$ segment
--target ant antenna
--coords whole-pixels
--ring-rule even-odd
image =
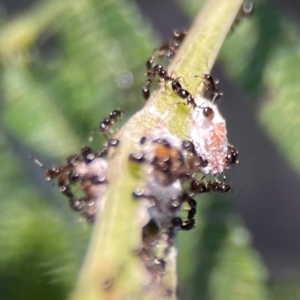
[[[40,167],[46,170],[47,170],[45,166],[36,158],[31,155],[27,156],[36,164]]]

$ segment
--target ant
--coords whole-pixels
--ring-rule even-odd
[[[179,47],[184,39],[187,33],[184,31],[175,30],[173,33],[173,36],[170,42],[164,44],[158,48],[158,56],[161,58],[165,57],[171,59],[175,55],[176,51]],[[147,71],[149,71],[152,67],[153,63],[156,58],[157,57],[153,56],[146,62]]]
[[[119,145],[120,141],[119,139],[115,138],[110,138],[107,143],[103,148],[101,151],[91,154],[90,159],[93,155],[93,158],[97,157],[98,158],[102,158],[108,155],[109,150],[111,147],[115,147]]]
[[[148,100],[150,96],[150,91],[149,89],[154,80],[155,80],[156,76],[158,76],[162,79],[166,81],[170,81],[175,80],[170,76],[168,75],[166,70],[164,69],[162,65],[156,64],[153,68],[152,64],[153,66],[154,57],[151,57],[147,62],[147,78],[146,83],[143,88],[142,93],[143,96],[145,100]]]
[[[162,65],[157,64],[153,67],[154,62],[156,58],[156,56],[152,56],[148,59],[146,63],[147,71],[147,78],[145,86],[143,87],[142,94],[145,100],[148,100],[150,96],[150,92],[149,88],[150,86],[153,82],[156,76],[157,75],[166,81],[170,80],[174,80],[169,76],[167,75],[167,71],[164,69]],[[175,30],[173,34],[173,36],[170,42],[166,44],[164,44],[160,47],[158,49],[159,54],[157,55],[161,58],[166,57],[170,59],[171,58],[175,55],[176,51],[179,47],[186,35],[186,32],[177,30]]]
[[[173,33],[173,36],[170,42],[162,45],[158,50],[159,52],[159,56],[162,57],[166,57],[170,59],[171,58],[175,55],[176,51],[179,47],[184,39],[187,33],[184,31],[175,30]]]
[[[232,145],[229,144],[228,147],[228,151],[226,157],[225,156],[225,161],[227,165],[238,164],[239,160],[238,161],[239,153],[236,147]]]
[[[162,65],[155,65],[154,67],[147,72],[148,76],[146,83],[143,88],[142,93],[145,100],[148,100],[150,96],[150,92],[149,88],[150,86],[153,82],[156,76],[158,76],[167,82],[167,81],[171,81],[171,87],[174,93],[175,93],[182,99],[183,99],[187,100],[187,104],[192,106],[193,108],[197,107],[194,99],[191,95],[187,90],[183,89],[181,84],[178,80],[179,78],[176,79],[168,75],[166,70],[164,69]]]
[[[177,217],[172,219],[172,223],[173,227],[180,227],[182,230],[187,231],[191,230],[195,228],[195,219],[189,219],[183,222],[181,218],[179,217]]]
[[[193,108],[193,110],[196,106],[195,100],[194,99],[191,95],[187,90],[183,89],[178,79],[173,79],[172,77],[172,81],[171,85],[173,92],[175,92],[180,98],[185,99],[187,100],[187,104],[192,106]]]
[[[108,137],[106,136],[106,132],[110,132],[111,128],[111,126],[117,122],[123,115],[125,113],[121,110],[117,109],[110,112],[110,113],[108,117],[103,119],[103,121],[99,123],[99,128],[100,134],[101,132],[108,141]],[[93,129],[88,139],[91,143],[93,141],[94,131]]]
[[[117,122],[122,116],[123,115],[123,111],[116,109],[111,112],[108,118],[104,119],[99,125],[99,131],[102,133],[109,131],[111,126]]]
[[[29,156],[34,162],[42,168],[47,170],[45,176],[46,180],[49,181],[54,179],[58,177],[58,185],[61,193],[66,196],[69,200],[69,204],[72,209],[76,211],[81,211],[86,204],[86,198],[84,197],[76,199],[70,188],[70,184],[74,183],[79,177],[73,175],[74,168],[79,161],[79,155],[72,155],[67,160],[67,164],[63,166],[56,168],[54,167],[50,169],[46,169],[44,165],[37,159],[31,156]]]
[[[193,194],[197,194],[204,193],[208,192],[208,189],[205,183],[202,182],[202,180],[193,179],[192,181],[191,179],[190,185],[190,189]]]
[[[186,157],[186,161],[189,172],[187,172],[187,178],[188,177],[194,173],[199,171],[199,169],[207,167],[208,163],[207,159],[206,161],[200,154],[199,156],[196,150],[195,146],[193,142],[189,140],[185,140],[183,141],[182,142],[182,148],[187,152]]]
[[[208,90],[210,93],[210,95],[212,102],[219,99],[223,96],[223,92],[216,88],[216,86],[219,82],[219,80],[214,80],[212,76],[208,74],[203,74],[203,75],[199,77],[202,78],[204,82],[207,91]]]
[[[230,191],[232,187],[232,185],[231,184],[227,184],[224,182],[218,181],[214,181],[216,182],[208,182],[207,187],[207,188],[209,192],[214,191],[221,192],[225,193]]]
[[[156,179],[160,184],[165,185],[169,185],[175,181],[180,178],[185,177],[186,171],[186,167],[184,161],[184,157],[180,150],[170,144],[167,140],[163,139],[157,139],[152,141],[155,144],[154,149],[154,156],[149,163],[154,167],[154,172]]]
[[[182,203],[186,202],[190,207],[188,210],[188,216],[186,221],[181,221],[183,220],[179,217],[176,217],[171,220],[172,224],[172,227],[179,227],[182,229],[180,230],[188,231],[194,228],[195,226],[195,220],[194,218],[196,214],[196,208],[197,204],[195,200],[190,196],[186,193],[184,193],[179,196],[180,204],[179,204],[181,207]],[[175,208],[179,207],[178,206],[177,203]]]
[[[231,184],[226,184],[225,181],[223,182],[216,180],[218,181],[212,182],[208,181],[208,183],[206,184],[202,182],[202,180],[193,179],[190,183],[190,189],[193,194],[198,194],[210,192],[228,192],[230,191],[232,187]]]
[[[87,204],[89,200],[87,197],[85,197],[75,198],[74,194],[71,191],[70,187],[66,185],[65,186],[61,186],[60,189],[61,193],[65,195],[68,199],[70,208],[75,211],[82,211]]]
[[[169,230],[169,234],[170,236],[173,228],[174,230],[174,227],[179,227],[183,230],[187,231],[193,229],[195,224],[195,220],[194,218],[196,214],[196,208],[197,204],[195,200],[185,192],[178,197],[176,201],[173,200],[175,199],[170,199],[169,208],[170,209],[174,209],[176,210],[181,207],[182,203],[186,202],[190,207],[188,210],[188,216],[186,221],[182,221],[181,217],[175,217],[171,219],[171,227]],[[158,200],[153,196],[145,194],[145,193],[144,189],[141,190],[133,191],[132,194],[133,197],[138,199],[141,198],[145,198],[150,200],[154,202],[154,204]]]
[[[188,210],[188,220],[193,220],[196,214],[196,208],[197,204],[195,200],[190,196],[186,193],[183,193],[180,198],[182,202],[186,202],[190,207]]]
[[[46,170],[45,177],[47,181],[53,180],[57,178],[59,188],[61,193],[67,197],[71,208],[76,211],[82,211],[88,202],[92,200],[94,191],[93,186],[108,182],[104,176],[100,177],[95,175],[88,175],[80,174],[76,171],[76,167],[80,165],[78,164],[84,163],[87,165],[95,159],[95,157],[99,157],[98,153],[94,153],[90,147],[86,146],[80,150],[81,155],[73,155],[68,158],[66,165],[59,167],[55,167],[48,169],[37,159],[31,156],[30,157],[34,162],[42,168]],[[79,183],[81,190],[85,193],[85,197],[75,198],[70,186],[78,182]],[[116,140],[115,138],[110,140]]]
[[[74,168],[79,161],[79,156],[77,155],[73,155],[68,158],[67,159],[67,164],[63,166],[59,167],[53,167],[49,169],[45,169],[47,168],[37,159],[32,156],[28,157],[33,160],[37,165],[46,170],[45,177],[46,180],[49,181],[59,177],[59,183],[64,183],[66,179],[68,179]]]

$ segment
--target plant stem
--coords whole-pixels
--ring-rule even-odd
[[[139,202],[134,200],[131,194],[134,189],[142,184],[143,180],[139,175],[139,170],[134,170],[133,166],[128,162],[128,155],[138,146],[139,139],[155,128],[166,126],[171,132],[181,138],[189,136],[188,132],[190,115],[189,108],[185,105],[178,105],[178,97],[162,85],[160,89],[154,92],[144,109],[133,116],[120,131],[117,136],[121,143],[110,159],[108,175],[109,184],[106,196],[106,204],[104,210],[98,214],[86,258],[79,277],[77,285],[70,298],[71,300],[128,299],[154,299],[152,294],[146,294],[145,289],[149,280],[141,259],[132,251],[140,247],[142,227],[137,225],[137,214]],[[175,72],[177,77],[181,77],[188,86],[188,90],[194,95],[197,91],[203,93],[203,85],[198,86],[200,81],[194,76],[209,72],[241,6],[243,0],[230,0],[226,1],[210,0],[199,15],[170,67],[170,73]],[[168,262],[167,272],[164,278],[164,283],[167,290],[176,291],[176,260]],[[166,299],[171,297],[160,297]]]

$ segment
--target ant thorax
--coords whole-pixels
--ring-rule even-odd
[[[225,120],[220,113],[216,104],[213,103],[209,100],[197,95],[195,99],[197,106],[193,111],[192,116],[192,127],[190,133],[190,137],[195,145],[196,151],[202,158],[208,161],[208,165],[200,170],[207,175],[217,175],[223,172],[226,167],[224,160],[228,152],[227,129]]]

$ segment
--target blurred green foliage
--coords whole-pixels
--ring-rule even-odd
[[[90,226],[69,211],[65,199],[50,185],[43,182],[42,171],[27,158],[30,152],[44,161],[59,163],[87,143],[87,137],[103,117],[116,107],[125,111],[127,118],[144,104],[139,92],[144,81],[145,61],[158,43],[150,26],[131,2],[108,0],[65,1],[63,6],[60,1],[42,2],[14,20],[2,21],[0,32],[1,78],[1,107],[0,158],[1,162],[0,239],[0,299],[65,299],[74,284],[88,241]],[[296,170],[300,170],[300,141],[297,134],[300,130],[299,83],[299,33],[283,14],[265,2],[257,6],[253,19],[241,24],[227,40],[221,54],[221,59],[229,78],[236,81],[248,96],[259,100],[258,120],[283,153],[288,149],[292,154],[286,158]],[[298,281],[285,282],[273,281],[270,285],[266,285],[267,274],[257,254],[251,247],[251,238],[238,216],[234,215],[227,200],[207,196],[199,198],[197,229],[188,233],[180,234],[179,249],[179,293],[190,299],[252,299],[297,299],[295,295],[299,295]],[[199,5],[199,0],[177,1],[188,14],[195,14]],[[95,137],[97,146],[102,144],[101,138]]]

